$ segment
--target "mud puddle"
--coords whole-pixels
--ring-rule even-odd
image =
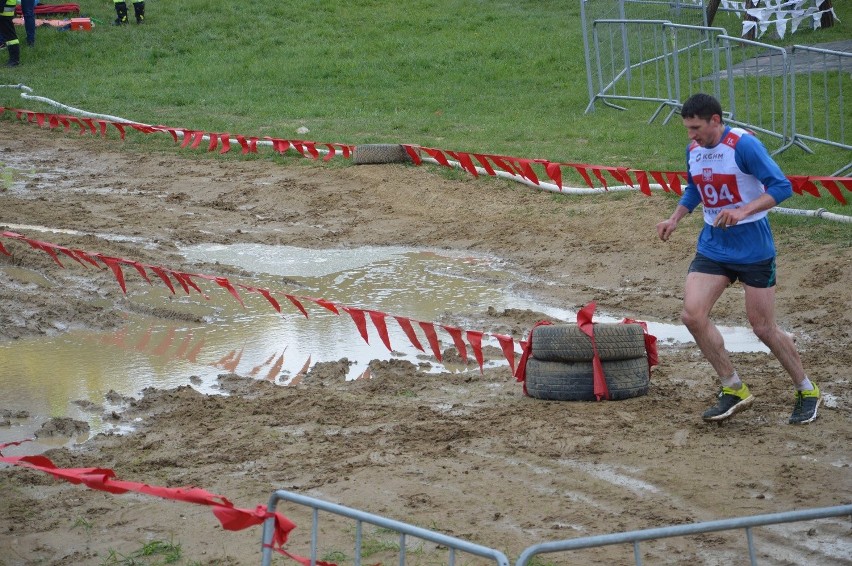
[[[256,274],[255,280],[239,282],[295,295],[322,298],[344,305],[388,313],[387,328],[392,350],[386,348],[372,323],[367,325],[369,343],[363,340],[351,318],[343,311],[339,316],[306,301],[307,318],[282,297],[280,315],[261,295],[242,292],[244,307],[222,289],[205,289],[210,301],[194,295],[172,295],[164,288],[141,285],[128,289],[129,299],[141,307],[133,314],[119,330],[107,332],[73,330],[54,337],[27,339],[0,345],[0,409],[29,412],[29,419],[11,418],[0,430],[0,443],[33,435],[41,424],[52,417],[68,417],[90,424],[89,434],[125,430],[117,423],[116,412],[146,387],[169,388],[187,384],[205,393],[218,394],[218,375],[232,373],[285,386],[298,383],[316,362],[350,361],[348,380],[368,378],[370,360],[405,359],[427,372],[479,371],[476,365],[440,364],[434,357],[415,348],[392,316],[397,315],[418,321],[439,322],[446,314],[481,313],[489,309],[527,309],[567,321],[575,321],[577,313],[531,300],[512,290],[523,282],[501,259],[444,250],[374,247],[352,249],[318,250],[262,245],[201,245],[183,249],[188,260],[231,265]],[[747,328],[722,328],[728,346],[734,351],[755,351],[763,347]],[[691,341],[684,327],[650,322],[649,329],[663,344]],[[486,367],[508,364],[500,355],[486,360]],[[500,348],[496,340],[486,335],[482,345]],[[452,345],[450,337],[440,335],[442,350]],[[601,315],[600,322],[616,322],[621,319]],[[39,438],[39,443],[68,441]],[[72,440],[83,441],[88,435],[80,434]],[[421,344],[429,344],[418,329]],[[464,329],[482,330],[473,323]]]

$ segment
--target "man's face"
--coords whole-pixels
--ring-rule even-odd
[[[689,139],[704,147],[713,147],[719,143],[723,129],[721,122],[721,118],[717,115],[713,115],[710,120],[706,120],[699,117],[683,118],[683,123],[687,130]]]

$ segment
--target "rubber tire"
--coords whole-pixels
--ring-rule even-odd
[[[528,358],[526,368],[526,389],[529,396],[539,399],[566,401],[596,401],[594,393],[593,372],[592,362],[577,362],[571,363],[544,361]],[[643,357],[626,360],[611,361],[602,363],[611,400],[627,399],[647,394],[650,380],[650,370],[647,359]]]
[[[531,357],[541,361],[568,362],[587,362],[593,360],[593,352],[591,340],[576,324],[564,325],[543,325],[535,328],[533,335]],[[646,356],[644,333],[642,326],[638,324],[594,323],[595,342],[601,361],[613,361],[633,359]]]
[[[353,162],[356,164],[376,164],[399,163],[408,163],[412,161],[411,158],[403,146],[399,144],[365,144],[355,146],[353,153]]]

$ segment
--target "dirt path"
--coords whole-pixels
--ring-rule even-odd
[[[129,400],[120,420],[142,419],[138,431],[124,436],[98,436],[75,448],[47,452],[58,466],[111,468],[123,479],[157,485],[202,487],[246,508],[265,503],[272,490],[282,488],[398,519],[499,549],[514,560],[525,547],[538,542],[625,530],[852,502],[851,408],[852,248],[810,241],[798,235],[779,234],[778,320],[796,336],[806,367],[831,400],[813,426],[793,427],[785,423],[793,404],[790,383],[774,357],[757,353],[735,355],[735,361],[759,402],[723,427],[704,425],[699,417],[717,388],[708,365],[693,347],[663,345],[648,396],[603,404],[543,402],[526,397],[507,369],[460,374],[422,375],[411,364],[376,364],[371,381],[344,382],[334,363],[317,368],[298,386],[279,387],[238,375],[221,378],[230,396],[205,397],[188,386],[173,391],[147,391],[142,400]],[[36,173],[20,187],[0,189],[0,224],[40,225],[84,231],[87,236],[32,234],[58,244],[180,268],[176,243],[265,243],[317,248],[374,245],[426,246],[485,252],[503,257],[529,280],[528,293],[575,309],[593,300],[609,315],[677,322],[683,278],[699,225],[698,215],[683,222],[672,242],[658,242],[653,225],[669,214],[673,200],[636,194],[554,199],[551,195],[494,180],[454,179],[431,167],[326,165],[192,156],[175,148],[143,154],[124,144],[42,130],[3,119],[0,123],[0,164],[27,163]],[[260,564],[259,529],[224,533],[208,509],[133,495],[114,496],[63,483],[30,470],[0,468],[0,564],[103,564],[154,539],[179,542],[187,564]],[[13,257],[0,256],[0,338],[4,341],[77,327],[110,328],[121,324],[123,313],[134,309],[108,273],[58,268],[47,255],[4,240]],[[848,520],[785,525],[756,531],[761,564],[847,564],[852,546]],[[731,564],[746,560],[743,532],[669,540],[645,546],[648,564]],[[447,316],[521,339],[540,315],[523,311],[453,313]],[[321,536],[321,553],[340,563],[351,563],[351,525],[339,526],[330,518]],[[629,546],[545,557],[551,563],[598,564],[628,563],[633,557]],[[719,304],[716,318],[723,324],[744,325],[741,288],[733,287]],[[366,536],[379,550],[368,563],[393,562],[393,535],[372,531]],[[293,549],[303,554],[311,520],[296,508],[281,509],[298,524]],[[52,283],[51,294],[17,279],[13,266],[35,270]],[[408,557],[417,564],[444,562],[446,555],[426,546]],[[139,237],[157,244],[145,247],[98,238],[107,233]],[[0,416],[15,412],[0,400]]]

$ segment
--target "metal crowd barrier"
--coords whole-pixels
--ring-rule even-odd
[[[844,73],[852,74],[852,53],[800,45],[794,45],[792,49],[793,67],[792,71],[793,91],[792,131],[797,141],[806,140],[830,145],[852,151],[852,136],[847,137],[844,100],[851,98],[849,91],[844,97]],[[822,108],[814,107],[811,101],[820,100],[827,101],[832,93],[837,97],[837,105],[824,104]],[[840,176],[845,172],[852,171],[852,161],[832,175]]]
[[[268,505],[268,511],[274,512],[279,501],[286,501],[308,507],[312,510],[312,525],[310,547],[310,563],[314,566],[317,562],[319,523],[319,512],[322,511],[355,520],[354,549],[354,565],[360,566],[361,562],[363,534],[363,523],[369,524],[399,533],[399,565],[406,565],[406,538],[410,536],[446,547],[448,552],[447,565],[454,566],[457,552],[465,553],[488,559],[500,566],[509,566],[509,561],[502,552],[453,537],[373,514],[287,491],[277,490],[271,495]],[[262,543],[262,566],[270,566],[272,554],[271,544],[274,532],[274,521],[271,517],[264,524]]]
[[[727,84],[720,85],[720,103],[731,114],[725,121],[781,139],[781,145],[770,153],[779,153],[790,147],[795,141],[791,133],[790,90],[788,55],[785,49],[746,39],[721,34],[717,39],[717,45],[725,59],[724,70],[720,69],[717,78]]]
[[[806,521],[833,517],[852,516],[852,505],[839,506],[742,517],[713,521],[610,534],[543,543],[531,546],[524,550],[515,565],[524,566],[535,556],[541,554],[629,543],[633,544],[635,565],[642,566],[642,560],[639,543],[648,540],[692,535],[726,530],[745,529],[750,563],[753,566],[757,565],[752,529],[754,527],[793,522]]]
[[[584,20],[583,31],[590,99],[585,113],[591,112],[597,100],[613,108],[625,110],[613,102],[631,100],[656,103],[657,107],[650,118],[651,123],[664,109],[669,108],[666,122],[678,111],[684,99],[694,92],[710,92],[719,98],[727,112],[726,121],[778,139],[778,146],[770,149],[774,155],[796,145],[812,153],[805,141],[821,143],[852,150],[852,142],[847,135],[844,100],[848,99],[849,71],[852,67],[852,53],[795,45],[792,50],[728,35],[724,28],[675,23],[665,19],[630,19],[623,17],[625,2],[621,2],[620,18],[597,18],[592,21],[590,38]],[[833,175],[852,169],[852,161]],[[581,7],[595,3],[590,0],[581,0]]]
[[[745,529],[750,565],[757,566],[757,557],[752,529],[756,527],[848,516],[852,519],[852,504],[838,506],[808,509],[654,528],[540,543],[528,547],[522,551],[514,566],[525,566],[539,555],[629,543],[633,545],[634,563],[638,566],[642,566],[642,555],[639,542],[666,538],[679,537],[731,530]],[[448,557],[445,564],[455,566],[458,553],[465,553],[492,561],[501,566],[510,566],[507,557],[500,551],[388,518],[284,490],[277,490],[271,494],[267,509],[270,513],[275,511],[279,501],[285,501],[309,508],[313,517],[310,534],[310,565],[317,565],[319,541],[319,515],[320,511],[355,520],[354,545],[354,566],[360,566],[362,558],[363,524],[367,523],[399,534],[398,549],[400,566],[406,565],[407,536],[428,541],[447,549]],[[271,517],[264,524],[262,540],[262,566],[270,566],[273,551],[271,545],[274,533],[274,521]]]

